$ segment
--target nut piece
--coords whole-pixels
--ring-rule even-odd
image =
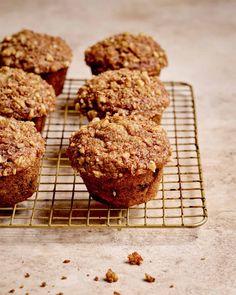
[[[144,82],[144,81],[140,79],[138,80],[137,81],[137,85],[141,87],[143,87],[145,83]]]
[[[113,269],[108,269],[107,271],[105,280],[110,283],[116,282],[118,281],[118,277],[116,273],[111,270]]]
[[[157,171],[156,170],[156,165],[154,161],[150,161],[150,163],[148,165],[148,169],[149,169],[153,172]]]
[[[151,283],[155,282],[155,278],[150,275],[146,273],[145,272],[145,276],[144,281]]]
[[[128,255],[128,263],[132,265],[138,265],[142,264],[143,260],[142,256],[138,253],[137,252],[133,252],[133,253]]]
[[[3,157],[5,156],[0,155],[0,164],[3,163],[5,163],[7,160],[7,158]]]

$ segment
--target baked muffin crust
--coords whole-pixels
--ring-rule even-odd
[[[86,126],[84,126],[70,138],[70,144],[68,150],[68,155],[71,161],[73,168],[82,174],[89,175],[99,178],[112,178],[114,179],[121,178],[125,175],[139,175],[144,174],[148,171],[155,172],[158,168],[162,169],[167,162],[171,154],[170,144],[165,131],[162,127],[147,119],[140,115],[125,117],[115,115],[101,120],[96,118]]]
[[[7,176],[14,175],[20,172],[33,166],[37,159],[41,158],[44,152],[44,146],[45,142],[41,135],[36,130],[32,122],[26,122],[18,121],[12,118],[6,118],[0,116],[0,176]]]
[[[38,74],[49,72],[55,72],[63,68],[68,68],[72,58],[72,52],[70,48],[67,44],[62,38],[34,32],[30,30],[23,30],[19,32],[10,36],[5,37],[3,41],[0,44],[0,65],[7,65],[5,66],[20,68],[28,72],[34,72]]]
[[[161,47],[152,37],[142,34],[134,35],[127,33],[121,33],[105,39],[88,48],[85,52],[85,60],[87,64],[91,67],[93,74],[98,74],[105,71],[110,70],[114,70],[122,68],[128,68],[133,70],[137,69],[145,71],[148,71],[149,75],[159,75],[162,68],[166,67],[168,64],[167,57],[164,50]]]
[[[15,69],[7,67],[2,67],[0,70],[0,115],[9,117],[13,117],[19,120],[31,120],[32,118],[41,117],[46,115],[50,112],[54,110],[56,98],[54,90],[52,86],[50,85],[39,76],[35,74],[31,73],[27,73],[20,69]]]
[[[146,72],[132,71],[128,69],[119,69],[121,70],[108,71],[96,76],[89,80],[79,89],[76,101],[75,102],[75,109],[79,112],[87,116],[89,120],[90,120],[97,116],[103,119],[107,114],[122,113],[128,115],[135,111],[149,118],[153,118],[157,115],[161,116],[161,115],[170,102],[169,95],[161,81],[156,77],[150,77]]]

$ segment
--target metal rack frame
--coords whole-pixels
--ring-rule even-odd
[[[43,135],[46,139],[46,152],[43,159],[40,172],[38,189],[31,198],[10,208],[0,208],[0,227],[8,227],[31,228],[35,227],[48,228],[66,227],[75,228],[90,227],[141,228],[196,227],[204,224],[207,220],[207,214],[202,175],[199,146],[198,147],[196,112],[193,90],[191,85],[181,82],[165,82],[166,87],[170,94],[171,104],[164,115],[162,124],[167,131],[173,148],[173,161],[166,166],[159,191],[156,198],[144,204],[126,209],[114,209],[95,201],[90,197],[80,176],[74,174],[65,153],[71,133],[79,129],[81,125],[86,124],[85,119],[78,116],[73,107],[73,102],[79,87],[85,82],[81,79],[67,79],[65,84],[63,93],[57,99],[57,110],[50,115],[46,123]]]

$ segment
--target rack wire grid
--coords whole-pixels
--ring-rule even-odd
[[[189,227],[196,227],[205,223],[207,219],[207,212],[204,192],[197,133],[196,111],[192,86],[182,82],[164,82],[166,87],[170,94],[171,102],[163,117],[162,124],[167,131],[173,150],[173,161],[165,167],[160,189],[155,199],[143,204],[126,209],[115,209],[100,203],[91,198],[80,176],[75,174],[70,165],[65,153],[71,134],[87,122],[74,111],[73,104],[78,88],[86,81],[81,79],[66,79],[64,90],[57,100],[57,109],[48,117],[43,134],[46,140],[46,151],[41,166],[38,189],[31,198],[10,208],[0,208],[0,227],[42,227],[46,228],[65,227],[106,227],[127,228],[131,227],[144,228]]]

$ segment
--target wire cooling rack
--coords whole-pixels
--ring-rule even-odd
[[[171,105],[165,113],[162,123],[168,133],[173,149],[173,161],[165,168],[160,189],[155,199],[144,204],[126,209],[117,209],[111,208],[92,199],[89,195],[81,178],[73,172],[65,153],[71,133],[79,129],[81,125],[86,124],[85,119],[79,117],[73,108],[73,102],[79,87],[83,84],[85,80],[68,79],[65,84],[63,94],[58,97],[57,104],[57,110],[51,114],[46,123],[43,135],[46,139],[46,152],[42,162],[39,178],[39,185],[37,190],[31,198],[10,208],[0,208],[0,227],[107,227],[125,228],[132,227],[142,228],[181,227],[195,227],[204,224],[207,219],[207,211],[205,201],[198,143],[195,106],[192,85],[180,82],[165,82],[166,87],[170,94],[171,100]]]

